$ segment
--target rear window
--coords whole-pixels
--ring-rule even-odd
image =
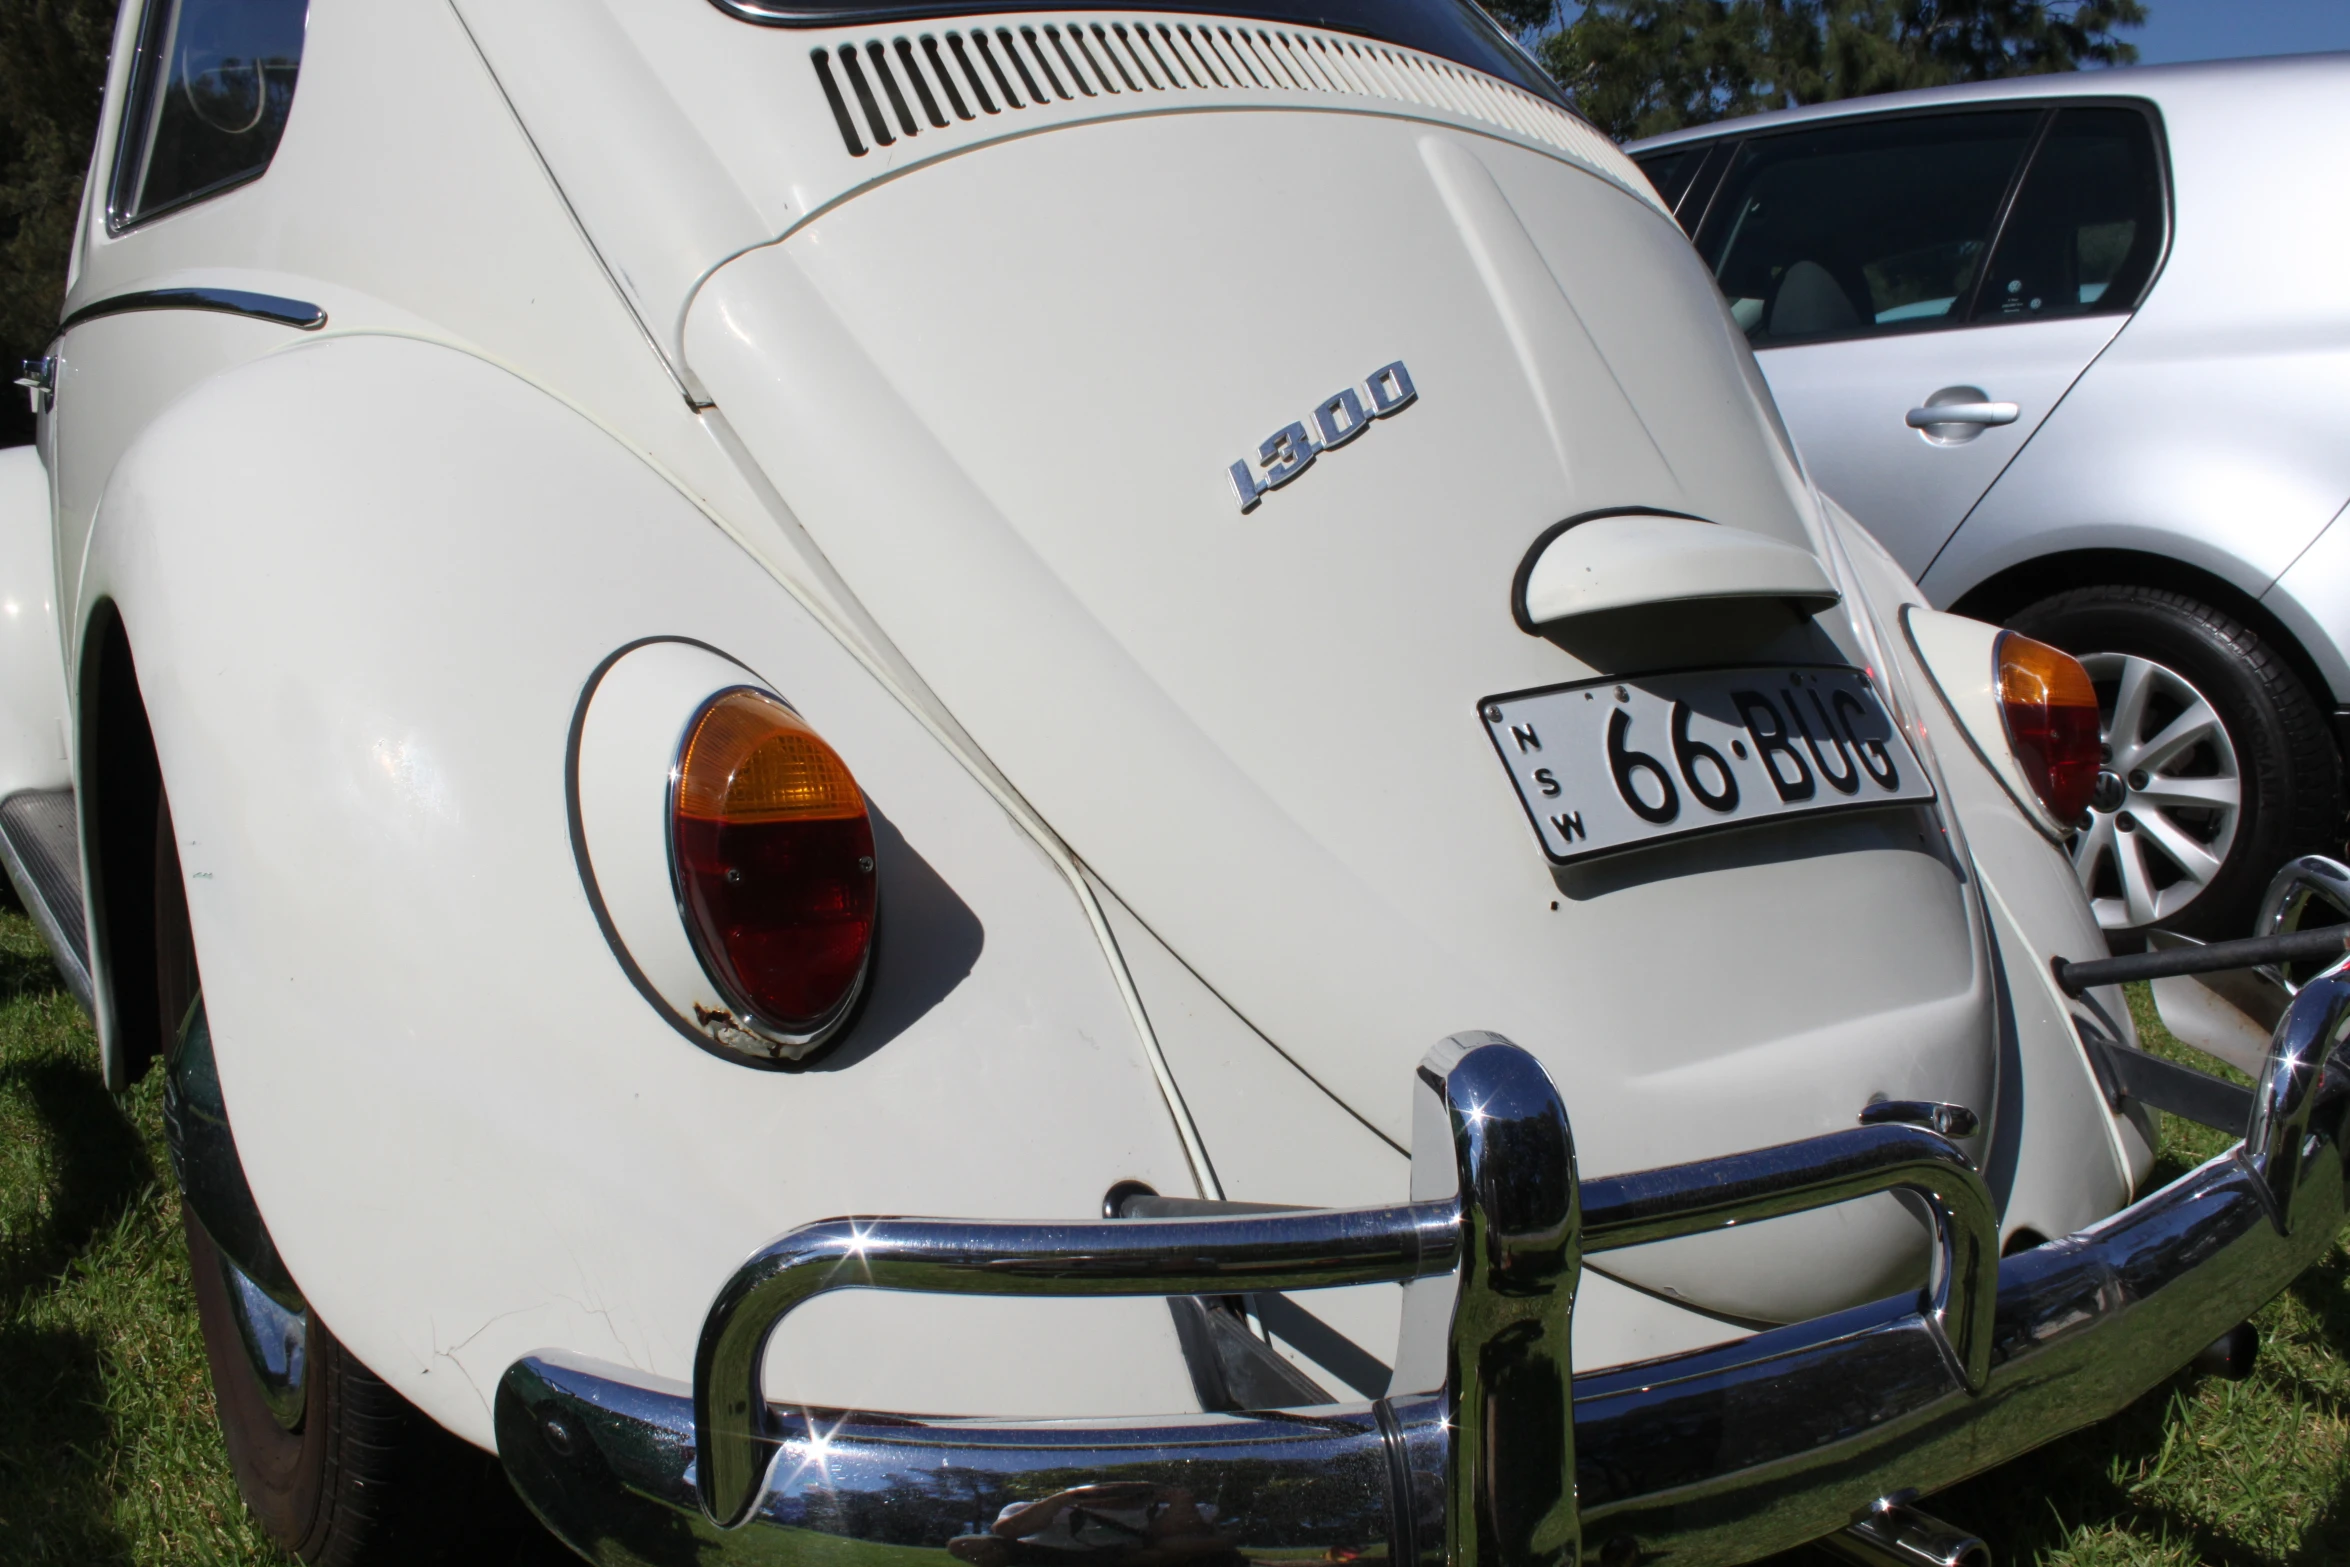
[[[269,168],[292,106],[305,35],[307,0],[151,0],[141,23],[118,141],[109,199],[110,225],[118,231],[257,177]]]
[[[1115,9],[1240,17],[1355,34],[1436,55],[1498,78],[1567,108],[1558,87],[1473,0],[1170,0],[1147,0]],[[720,10],[747,21],[786,27],[840,26],[974,14],[1105,9],[1097,0],[859,0],[711,0]]]

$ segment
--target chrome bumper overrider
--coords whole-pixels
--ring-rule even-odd
[[[845,1567],[906,1567],[909,1549],[982,1567],[1088,1562],[1160,1567],[1278,1558],[1488,1567],[1522,1563],[1741,1562],[1848,1527],[1890,1493],[1933,1491],[2117,1410],[2172,1373],[2325,1253],[2344,1215],[2344,1070],[2323,1071],[2350,1028],[2350,962],[2304,987],[2276,1031],[2244,1143],[2093,1228],[1997,1262],[1995,1212],[1980,1179],[1951,1143],[1915,1127],[1868,1126],[1716,1161],[1578,1181],[1565,1107],[1534,1058],[1493,1034],[1455,1035],[1425,1063],[1413,1190],[1446,1194],[1389,1208],[1071,1223],[842,1218],[794,1230],[751,1258],[720,1293],[705,1324],[692,1392],[551,1353],[518,1361],[503,1377],[495,1409],[499,1450],[515,1486],[553,1531],[598,1563],[820,1562]],[[769,1401],[758,1384],[762,1348],[781,1318],[815,1293],[850,1287],[954,1293],[1085,1295],[1220,1294],[1449,1277],[1450,1324],[1441,1389],[1347,1405],[1117,1422],[938,1419],[800,1408]],[[1897,1190],[1911,1192],[1937,1235],[1927,1290],[1686,1355],[1571,1377],[1567,1352],[1582,1255]]]

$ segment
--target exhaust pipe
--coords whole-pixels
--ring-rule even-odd
[[[1991,1552],[1982,1540],[1952,1525],[1889,1497],[1876,1503],[1871,1515],[1840,1533],[1816,1542],[1835,1554],[1862,1567],[1991,1567]]]

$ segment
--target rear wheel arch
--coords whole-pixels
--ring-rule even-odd
[[[2330,710],[2336,705],[2323,671],[2290,628],[2252,594],[2230,580],[2188,562],[2134,550],[2080,550],[2040,557],[2013,565],[1962,592],[1948,607],[1953,612],[2000,625],[2028,606],[2067,591],[2088,587],[2135,586],[2176,592],[2203,601],[2242,623],[2283,658],[2315,702]]]
[[[110,600],[95,605],[85,628],[76,687],[79,803],[96,1018],[106,1085],[117,1091],[138,1080],[161,1052],[165,1031],[157,973],[155,853],[161,775],[129,633],[117,606]]]

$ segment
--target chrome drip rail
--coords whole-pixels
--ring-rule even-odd
[[[1580,1182],[1564,1105],[1534,1058],[1494,1034],[1455,1035],[1421,1067],[1412,1203],[1386,1208],[1064,1224],[839,1219],[793,1231],[752,1257],[721,1292],[705,1324],[692,1392],[550,1353],[518,1361],[503,1377],[495,1409],[501,1456],[519,1492],[558,1535],[599,1563],[838,1561],[839,1567],[903,1567],[907,1550],[980,1567],[1226,1567],[1270,1556],[1474,1567],[1567,1567],[1586,1558],[1739,1562],[1847,1528],[1896,1491],[1931,1492],[2120,1409],[2270,1297],[2325,1251],[2344,1213],[2342,1073],[2322,1070],[2350,1032],[2350,962],[2305,986],[2275,1033],[2245,1143],[2090,1229],[1997,1263],[1994,1209],[1978,1176],[1949,1142],[1914,1126],[1870,1126],[1720,1160]],[[784,1406],[757,1385],[761,1353],[776,1324],[814,1294],[851,1287],[999,1294],[1193,1294],[1415,1279],[1405,1313],[1450,1275],[1441,1387],[1363,1403],[1139,1421],[943,1420]],[[1915,1192],[1933,1221],[1936,1261],[1925,1291],[1676,1357],[1572,1377],[1567,1352],[1582,1255],[1898,1190]]]

